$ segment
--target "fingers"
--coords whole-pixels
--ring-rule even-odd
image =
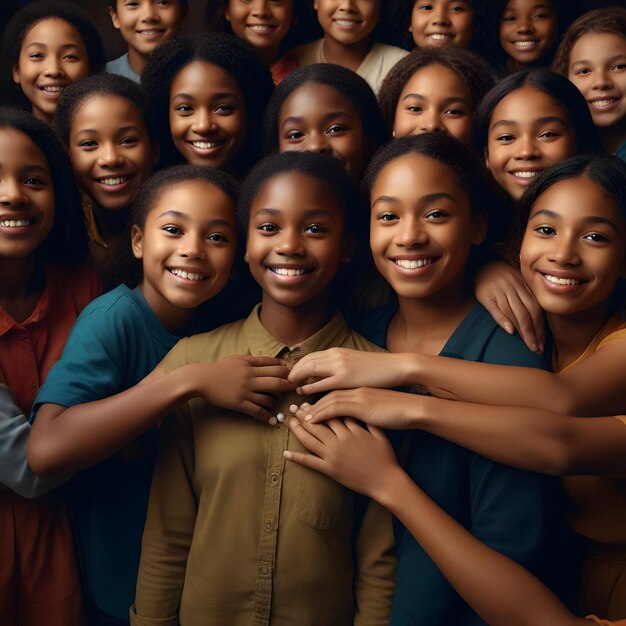
[[[275,419],[270,412],[261,406],[252,402],[248,400],[244,400],[238,409],[245,414],[264,423],[270,424],[272,419],[276,420]]]
[[[338,388],[339,384],[338,380],[333,375],[331,377],[318,380],[297,387],[297,393],[301,395],[312,395],[333,390]]]
[[[283,454],[284,458],[288,460],[317,471],[324,473],[324,469],[325,467],[323,459],[313,455],[298,452],[288,451],[284,451]]]
[[[253,373],[255,377],[271,377],[284,379],[286,382],[288,379],[290,371],[289,368],[283,365],[273,365],[271,366],[254,366]],[[295,389],[295,384],[290,387]]]
[[[537,352],[543,348],[538,339],[535,329],[535,321],[532,314],[538,315],[538,311],[534,310],[539,307],[534,299],[524,286],[524,292],[515,292],[507,295],[507,299],[513,316],[513,322],[520,335],[526,344],[532,351]]]
[[[324,444],[315,436],[310,432],[311,428],[307,428],[296,419],[289,420],[289,427],[298,441],[307,449],[311,451],[319,457],[323,457]]]
[[[515,327],[512,321],[514,317],[508,305],[508,301],[505,301],[507,306],[506,311],[503,311],[500,304],[494,299],[489,298],[482,303],[497,324],[509,334],[513,334],[515,330]]]
[[[243,355],[238,357],[255,367],[276,366],[283,366],[288,371],[283,360],[274,357],[262,356]]]
[[[261,377],[255,378],[251,381],[251,390],[254,392],[279,394],[288,391],[293,390],[294,385],[288,382],[285,378],[267,377]]]

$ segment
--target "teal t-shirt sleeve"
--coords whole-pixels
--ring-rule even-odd
[[[91,308],[81,314],[74,325],[60,359],[55,363],[35,399],[31,415],[31,423],[39,407],[46,403],[52,403],[67,407],[101,399],[117,393],[123,388],[127,358],[127,346],[131,345],[124,336],[133,328],[124,328],[124,320],[108,314],[108,308]]]

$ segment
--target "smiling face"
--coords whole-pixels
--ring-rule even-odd
[[[160,45],[176,37],[181,28],[186,17],[186,13],[182,8],[179,0],[117,0],[115,9],[109,8],[110,16],[114,27],[119,30],[129,49],[129,55],[132,64],[133,58],[142,58],[144,63],[146,58]]]
[[[326,307],[330,285],[341,263],[349,260],[350,246],[345,237],[344,218],[342,208],[323,183],[317,179],[298,172],[284,172],[271,178],[265,182],[251,204],[247,241],[246,259],[252,275],[263,291],[263,304],[291,308],[319,304]]]
[[[348,98],[332,87],[315,83],[307,83],[294,91],[284,102],[280,110],[278,126],[280,152],[292,151],[308,151],[331,155],[343,162],[347,172],[355,180],[359,178],[364,168],[369,150],[359,112]]]
[[[101,208],[114,211],[128,208],[142,183],[148,178],[156,161],[157,155],[144,124],[141,112],[126,99],[115,96],[94,95],[78,107],[74,114],[69,137],[69,152],[76,180],[81,189]]]
[[[76,28],[64,20],[57,18],[48,18],[37,22],[26,34],[21,46],[18,62],[13,68],[13,81],[18,84],[32,105],[33,116],[49,124],[53,121],[56,111],[58,99],[65,88],[69,85],[79,81],[88,76],[90,69],[88,55],[82,37]]]
[[[543,192],[532,206],[521,250],[520,258],[522,275],[543,309],[550,315],[570,315],[606,306],[620,276],[624,276],[626,251],[626,225],[618,206],[588,177],[559,181]]]
[[[220,168],[230,165],[244,141],[246,130],[246,112],[244,96],[240,86],[236,79],[222,68],[204,61],[193,61],[179,70],[174,79],[170,91],[169,115],[171,136],[176,149],[189,163]]]
[[[143,295],[161,323],[170,330],[175,330],[185,323],[196,307],[213,297],[224,287],[230,276],[237,243],[237,225],[235,207],[231,198],[218,187],[203,180],[192,180],[182,182],[162,192],[156,203],[147,214],[143,228],[133,226],[132,241],[133,252],[136,258],[142,259],[144,276],[141,285]]]
[[[481,242],[484,236],[485,219],[472,216],[468,195],[448,167],[430,158],[415,154],[408,154],[392,160],[380,172],[372,188],[371,196],[370,243],[373,257],[378,270],[400,298],[417,299],[462,293],[465,270],[471,247]]]
[[[293,22],[293,13],[292,0],[229,0],[224,11],[225,17],[229,23],[235,35],[246,40],[257,49],[262,56],[269,61],[275,60],[278,54],[280,44],[287,34]]]
[[[605,128],[620,124],[626,126],[626,39],[617,33],[587,33],[579,38],[571,49],[569,60],[568,77],[579,89],[587,101],[595,125],[601,128]]]
[[[466,144],[470,143],[472,115],[471,98],[466,85],[460,76],[449,68],[439,65],[429,65],[418,69],[408,81],[401,94],[396,109],[393,132],[396,138],[428,132],[445,132],[455,137]]]
[[[534,64],[550,54],[556,44],[558,32],[556,14],[551,2],[543,2],[539,0],[509,0],[501,19],[499,32],[500,36],[500,43],[505,53],[519,65]]]
[[[433,46],[453,46],[468,47],[472,37],[474,28],[474,10],[470,2],[466,0],[434,0],[430,1],[416,0],[413,7],[409,30],[412,34],[414,42],[418,47]]]
[[[0,129],[0,259],[16,259],[31,256],[49,234],[53,224],[55,204],[53,182],[48,163],[44,155],[29,137],[14,129],[5,127]]]
[[[560,104],[547,94],[533,87],[527,85],[510,93],[501,100],[494,109],[489,123],[486,154],[486,164],[496,182],[515,200],[519,200],[525,189],[541,172],[576,153],[576,140],[565,110]]]
[[[314,0],[314,7],[317,12],[318,21],[326,36],[343,45],[353,45],[369,38],[380,19],[381,13],[381,0]]]

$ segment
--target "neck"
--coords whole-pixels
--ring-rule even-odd
[[[148,55],[144,55],[139,52],[133,48],[128,48],[128,55],[129,63],[131,67],[136,74],[141,75],[145,66],[147,62]]]
[[[52,126],[54,122],[55,116],[54,114],[47,114],[37,108],[33,106],[31,110],[33,116],[37,119],[43,122],[49,126]]]
[[[547,318],[554,341],[553,365],[554,371],[559,371],[571,364],[583,353],[606,321],[610,305],[610,298],[600,305],[573,315],[557,315],[548,313]]]
[[[391,351],[416,351],[432,354],[438,354],[454,331],[474,304],[474,298],[465,290],[464,281],[455,281],[446,287],[425,298],[398,298],[399,308],[393,322],[393,333]]]
[[[267,331],[280,342],[290,346],[301,343],[319,331],[331,319],[327,294],[316,297],[311,301],[296,307],[282,305],[272,300],[264,292],[260,314],[260,321]]]
[[[371,38],[369,37],[350,45],[342,44],[325,35],[322,46],[323,56],[325,62],[341,65],[355,72],[362,63],[372,47],[371,42]]]
[[[94,218],[98,231],[104,240],[108,243],[110,239],[114,238],[122,233],[126,225],[129,216],[129,212],[127,208],[115,210],[104,209],[92,201],[92,207]]]
[[[18,323],[27,319],[32,312],[45,286],[45,272],[42,264],[36,262],[34,254],[27,257],[18,259],[3,259],[0,263],[0,306]]]
[[[608,154],[615,154],[620,147],[626,140],[626,116],[620,122],[609,127],[599,129],[603,150]]]
[[[258,54],[264,62],[270,65],[277,61],[279,57],[279,45],[269,47],[261,48],[255,48]]]

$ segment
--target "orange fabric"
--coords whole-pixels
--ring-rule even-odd
[[[81,594],[78,571],[73,554],[72,536],[64,505],[53,497],[46,496],[29,501],[7,491],[3,491],[0,495],[0,614],[2,624],[26,626],[81,626],[84,622]]]
[[[299,62],[298,57],[294,50],[291,50],[277,61],[271,65],[270,69],[271,71],[273,81],[275,86],[279,85],[287,75],[299,67]]]
[[[93,271],[85,266],[69,268],[57,265],[46,265],[46,285],[33,312],[25,322],[18,323],[0,306],[0,379],[4,378],[14,395],[21,410],[28,415],[36,394],[52,366],[60,356],[74,321],[82,309],[100,293],[100,283]]]

